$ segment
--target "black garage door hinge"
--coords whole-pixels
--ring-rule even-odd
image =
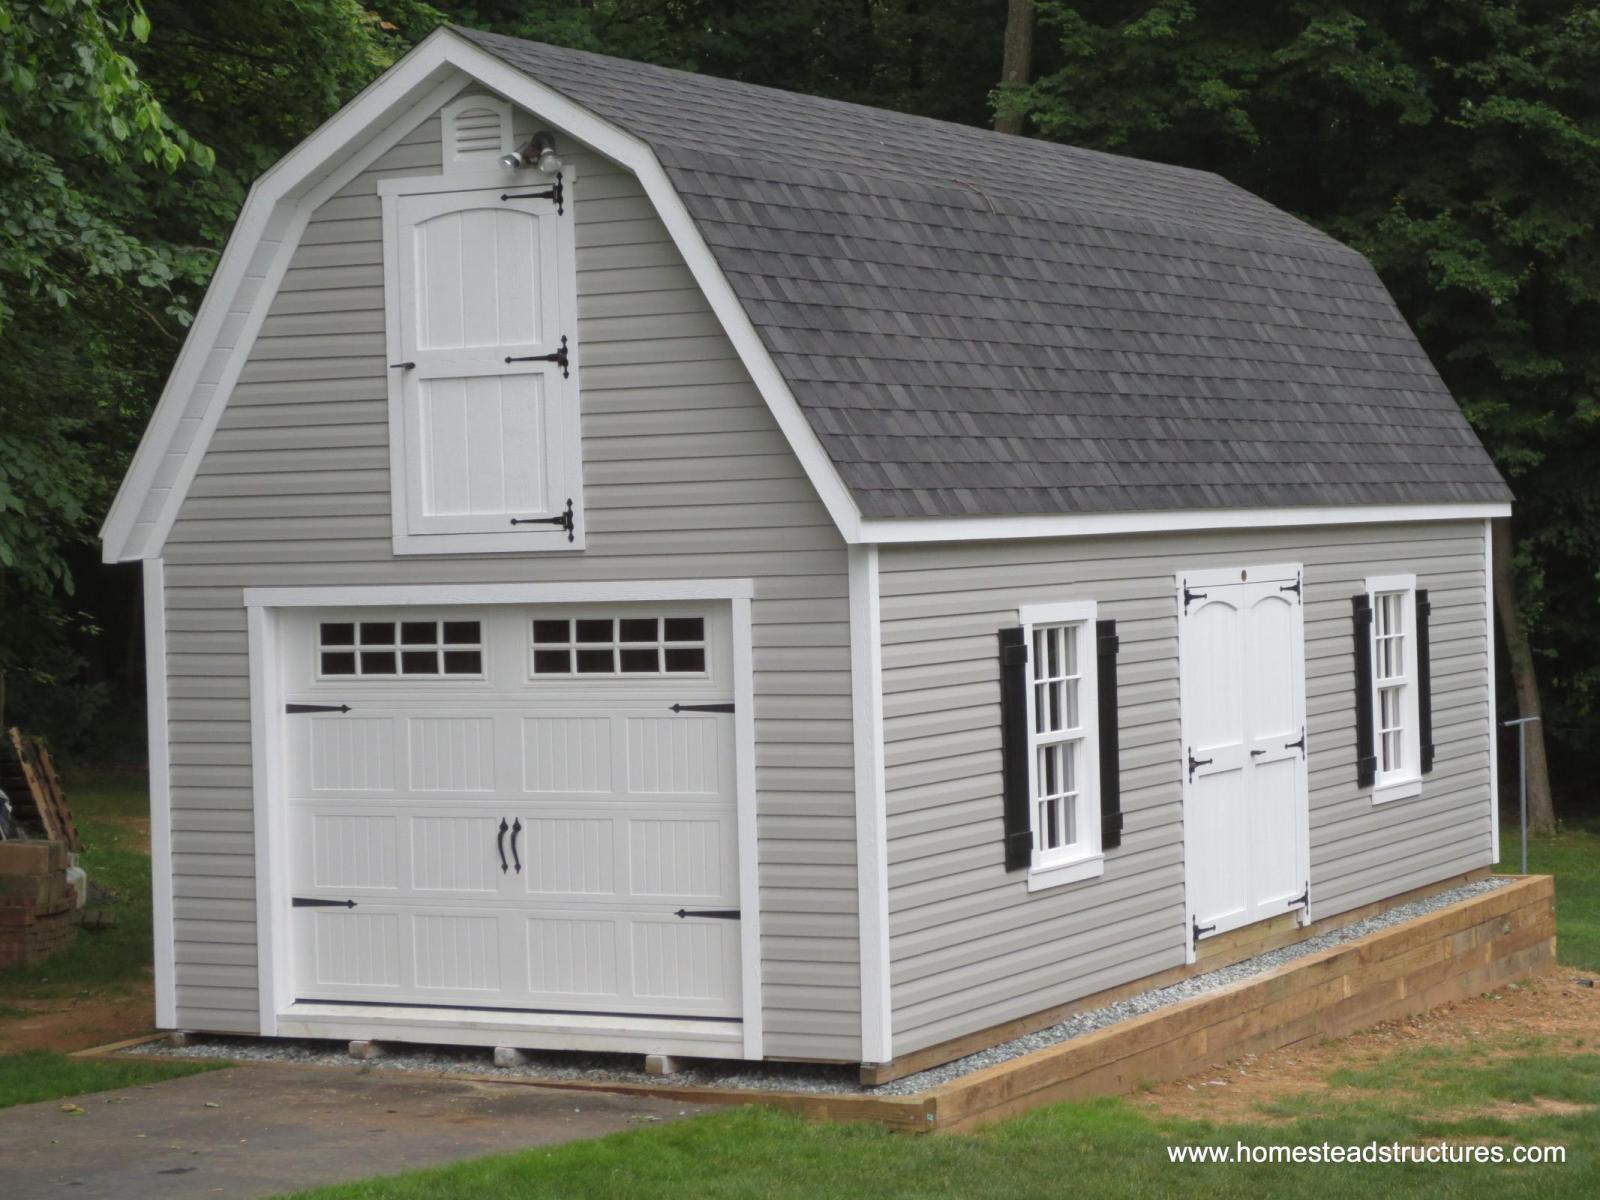
[[[679,909],[673,914],[681,919],[693,917],[704,918],[729,919],[740,919],[740,910],[732,909],[696,910]]]
[[[329,712],[348,713],[352,708],[348,705],[329,705],[289,703],[285,705],[286,713],[291,714]]]
[[[292,907],[338,907],[353,908],[357,905],[353,899],[341,900],[322,898],[296,896],[292,898],[291,903]]]
[[[698,704],[680,704],[676,703],[670,707],[669,711],[676,713],[685,712],[698,712],[731,713],[735,711],[735,703],[730,702],[726,703]]]

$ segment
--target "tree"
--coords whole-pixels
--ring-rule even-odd
[[[1517,493],[1516,538],[1523,564],[1515,613],[1534,643],[1529,654],[1510,647],[1518,696],[1537,696],[1531,665],[1542,658],[1550,689],[1545,710],[1568,777],[1583,780],[1600,760],[1591,733],[1600,681],[1600,621],[1595,608],[1600,557],[1600,474],[1591,467],[1600,448],[1600,252],[1594,233],[1595,196],[1600,193],[1600,6],[1579,0],[1419,0],[1400,6],[1377,0],[1246,0],[1202,7],[1185,1],[1066,3],[1045,0],[1040,19],[1051,32],[1047,69],[1028,90],[1027,116],[1046,137],[1214,170],[1308,219],[1368,254]]]
[[[1025,111],[1026,93],[1022,91],[1030,78],[1035,17],[1034,0],[1009,0],[1005,29],[1000,87],[996,97],[995,130],[1015,135],[1022,133]]]

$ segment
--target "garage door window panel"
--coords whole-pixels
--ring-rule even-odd
[[[474,620],[415,620],[332,621],[318,623],[318,676],[322,679],[398,679],[483,678],[484,670],[482,624]]]

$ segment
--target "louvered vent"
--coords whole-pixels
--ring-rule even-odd
[[[443,167],[448,170],[453,166],[490,166],[503,154],[512,149],[511,112],[509,104],[487,96],[470,96],[461,98],[446,106],[442,114],[443,134]]]

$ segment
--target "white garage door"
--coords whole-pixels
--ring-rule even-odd
[[[295,998],[435,1006],[728,1017],[740,1014],[737,831],[728,612],[722,606],[672,604],[324,611],[295,615],[284,630]]]

